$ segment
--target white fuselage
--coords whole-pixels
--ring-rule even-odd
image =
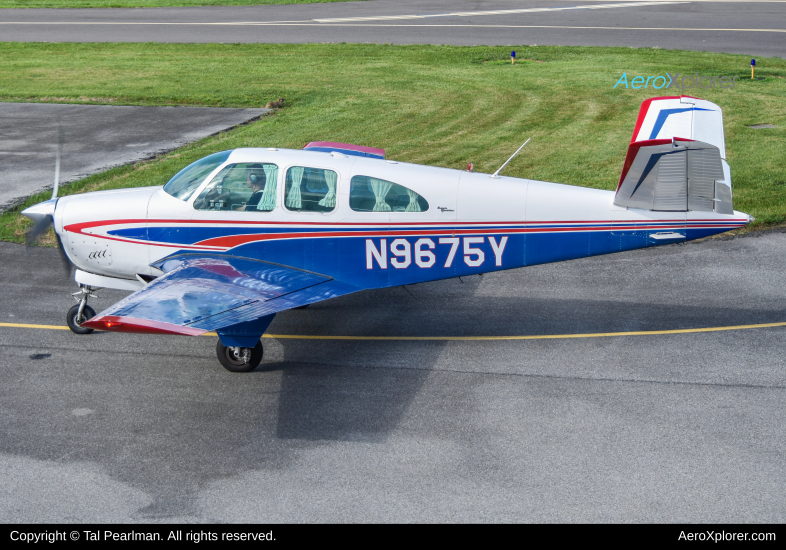
[[[708,212],[661,212],[614,206],[614,192],[567,185],[447,169],[330,153],[275,149],[237,149],[209,175],[187,200],[176,199],[157,187],[114,190],[62,197],[57,205],[53,222],[70,259],[81,271],[103,277],[137,281],[137,275],[155,276],[161,273],[150,267],[151,263],[179,251],[234,253],[242,245],[244,255],[249,255],[250,246],[259,242],[243,237],[263,229],[279,233],[265,233],[263,238],[312,239],[314,243],[341,243],[362,233],[350,233],[363,228],[362,237],[387,246],[398,237],[424,236],[436,243],[439,236],[463,234],[529,236],[525,247],[551,247],[568,246],[567,235],[582,242],[586,233],[604,233],[608,238],[638,231],[648,245],[691,239],[690,228],[728,230],[748,222],[749,216],[736,212],[732,217]],[[278,167],[276,208],[268,212],[196,210],[194,204],[201,191],[224,166],[235,163],[272,163]],[[350,209],[349,195],[352,177],[362,175],[398,183],[427,199],[429,210],[418,212],[360,212]],[[287,171],[296,165],[337,172],[335,208],[329,212],[300,212],[287,209],[284,196]],[[541,257],[534,248],[527,252],[532,259],[502,264],[478,266],[479,272],[566,259],[545,249]],[[413,271],[412,280],[426,280],[461,274],[453,270],[427,275]],[[590,245],[587,255],[617,251],[613,248]],[[279,247],[270,261],[285,262],[285,248]],[[294,267],[317,270],[317,258]],[[259,248],[261,255],[273,254],[266,249]],[[302,233],[280,233],[295,228]],[[640,247],[620,245],[620,249]],[[550,234],[554,240],[543,240]]]

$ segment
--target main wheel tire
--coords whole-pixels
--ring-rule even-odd
[[[242,357],[236,356],[232,347],[224,346],[219,339],[216,347],[216,351],[218,359],[222,366],[231,372],[250,372],[257,368],[261,361],[263,354],[263,347],[260,341],[252,348],[239,348],[239,351],[250,349],[250,356],[247,364]]]
[[[79,334],[90,334],[95,330],[91,328],[85,328],[81,326],[82,323],[97,315],[93,308],[88,305],[85,305],[83,311],[82,319],[77,319],[79,311],[79,303],[69,309],[67,315],[67,323],[72,332]]]

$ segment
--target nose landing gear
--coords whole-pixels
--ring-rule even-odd
[[[84,328],[80,325],[96,315],[95,310],[87,304],[88,297],[99,297],[92,293],[95,289],[87,285],[80,285],[80,290],[72,295],[79,303],[71,307],[67,313],[67,323],[72,332],[79,334],[89,334],[94,331],[90,328]]]
[[[263,346],[259,340],[253,348],[244,347],[224,346],[219,339],[216,347],[216,351],[219,362],[230,372],[248,372],[252,371],[260,364],[263,354]]]

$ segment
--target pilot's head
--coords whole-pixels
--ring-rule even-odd
[[[266,180],[265,174],[264,170],[260,169],[252,169],[247,172],[246,179],[246,184],[250,187],[255,191],[259,190],[264,188]]]

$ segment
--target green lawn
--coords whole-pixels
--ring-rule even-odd
[[[139,8],[193,6],[210,6],[223,5],[227,6],[254,5],[326,3],[331,2],[362,1],[361,0],[0,0],[0,8]]]
[[[671,92],[612,88],[622,74],[646,76],[674,72],[740,76],[734,90],[702,90],[699,96],[717,103],[724,109],[728,161],[732,170],[735,209],[755,215],[757,228],[786,222],[786,78],[786,59],[757,58],[757,75],[766,79],[751,81],[748,56],[653,49],[557,47],[515,47],[520,63],[510,65],[508,47],[396,46],[386,45],[171,45],[147,44],[38,44],[0,43],[0,101],[31,101],[141,105],[195,105],[254,108],[280,96],[286,97],[286,108],[259,121],[201,141],[154,160],[111,170],[64,187],[63,194],[102,189],[162,184],[183,166],[210,152],[244,146],[273,146],[299,148],[311,140],[341,141],[385,148],[389,159],[456,168],[473,161],[477,171],[492,172],[529,136],[533,140],[505,170],[506,175],[614,190],[642,100]],[[27,222],[16,210],[0,216],[0,239],[20,241]],[[754,130],[748,125],[771,123],[779,128]],[[26,201],[29,205],[49,197],[43,194]]]

